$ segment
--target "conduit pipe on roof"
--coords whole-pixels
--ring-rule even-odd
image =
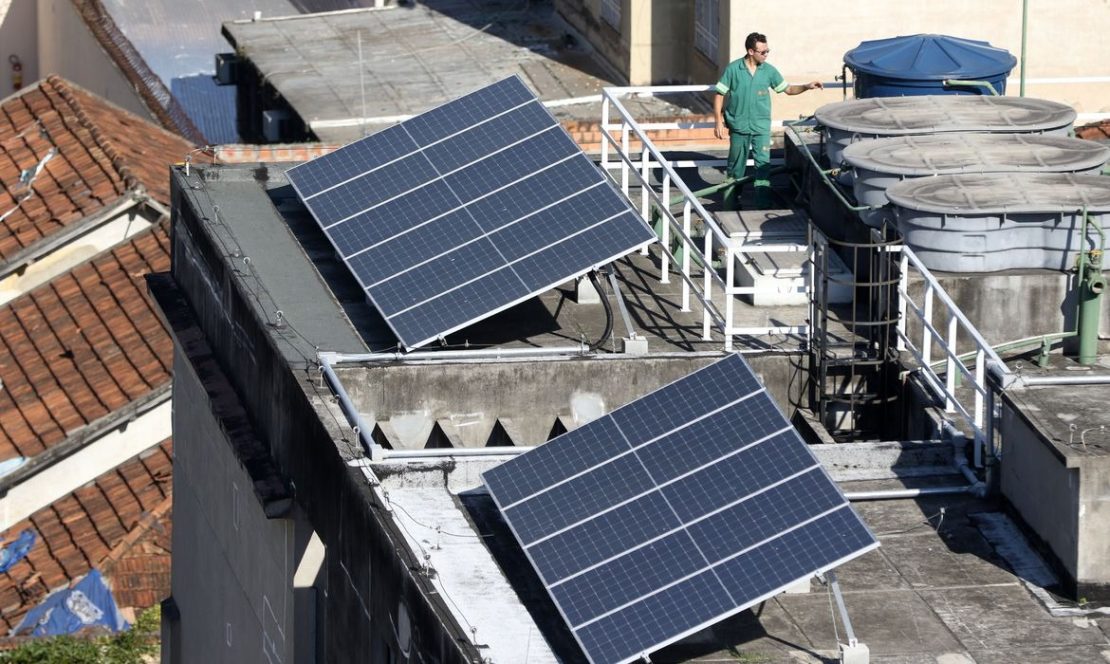
[[[535,448],[531,447],[505,447],[444,448],[420,449],[381,449],[374,460],[394,460],[433,459],[458,457],[516,456]]]
[[[399,351],[386,353],[344,354],[329,352],[323,352],[319,354],[322,363],[326,357],[328,365],[352,363],[375,362],[395,362],[429,360],[452,360],[518,358],[560,356],[576,356],[588,354],[588,347],[584,345],[572,346],[537,348],[505,348],[404,352]]]
[[[967,438],[950,422],[946,420],[942,423],[942,431],[950,440],[953,446],[953,460],[955,468],[966,478],[969,484],[962,486],[929,487],[908,489],[882,490],[851,492],[846,492],[845,497],[851,501],[885,500],[892,499],[905,499],[936,495],[969,494],[978,497],[985,497],[988,492],[988,486],[978,478],[970,466],[966,452]]]
[[[1050,375],[1040,376],[1026,376],[1009,370],[1004,363],[989,361],[987,369],[990,376],[1002,390],[1032,386],[1050,386],[1110,384],[1110,374],[1095,374],[1059,376]]]

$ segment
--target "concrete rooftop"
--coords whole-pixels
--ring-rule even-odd
[[[998,503],[963,494],[854,504],[883,546],[840,568],[838,574],[856,637],[870,648],[872,662],[965,664],[995,662],[1110,662],[1110,618],[1056,601],[1043,587],[1055,581]],[[504,460],[495,458],[428,461],[392,461],[373,465],[397,523],[414,549],[426,557],[436,589],[447,597],[461,624],[470,626],[493,661],[518,661],[525,643],[529,662],[584,661],[519,547],[480,484],[479,472]],[[655,653],[652,662],[837,662],[837,639],[845,640],[843,625],[834,626],[827,588],[814,579],[808,594],[784,594]],[[911,466],[892,462],[890,444],[815,447],[811,448],[845,491],[960,484],[960,477],[942,469],[944,450],[927,444]]]
[[[294,109],[322,142],[345,143],[512,75],[518,75],[544,102],[557,102],[552,109],[558,119],[599,120],[601,87],[622,84],[593,56],[586,41],[573,37],[548,0],[521,2],[517,0],[426,0],[412,5],[224,23],[224,35]],[[685,115],[690,99],[675,105],[650,98],[629,101],[630,110],[640,117]],[[361,80],[358,69],[360,42],[363,71]]]

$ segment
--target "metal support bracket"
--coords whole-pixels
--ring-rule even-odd
[[[869,664],[869,650],[866,645],[859,643],[856,638],[851,623],[835,573],[832,570],[825,572],[825,577],[829,585],[834,597],[847,640],[847,644],[840,644],[840,664]]]

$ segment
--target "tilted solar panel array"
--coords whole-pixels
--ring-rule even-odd
[[[294,188],[406,349],[418,347],[642,247],[655,239],[652,230],[515,75],[287,171]]]
[[[482,474],[484,482],[588,658],[596,664],[630,661],[757,603],[818,572],[824,572],[879,545],[739,355],[732,355]]]

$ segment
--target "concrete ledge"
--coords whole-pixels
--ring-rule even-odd
[[[287,515],[293,504],[292,492],[278,470],[265,443],[257,435],[237,395],[215,358],[183,295],[168,273],[147,275],[148,288],[165,320],[177,347],[189,360],[202,383],[209,399],[212,412],[231,444],[233,453],[252,480],[254,495],[268,518],[281,518]]]

